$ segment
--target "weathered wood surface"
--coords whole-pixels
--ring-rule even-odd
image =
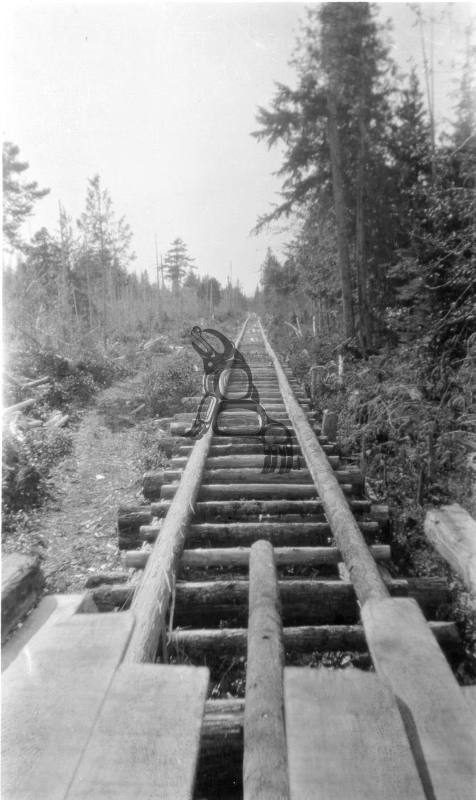
[[[357,622],[359,610],[354,588],[350,583],[334,580],[285,579],[278,582],[283,608],[283,622],[287,625],[310,624],[353,624]],[[215,581],[177,582],[175,591],[174,624],[180,626],[214,627],[226,621],[233,626],[244,624],[247,617],[248,595],[248,582],[244,580],[214,580]],[[447,603],[449,596],[445,581],[437,578],[413,578],[406,580],[394,580],[388,587],[393,596],[412,596],[417,599],[427,617],[434,618],[441,606]],[[91,590],[92,597],[100,611],[110,611],[117,607],[128,608],[131,601],[132,589],[126,585],[121,584],[101,587]]]
[[[135,800],[139,798],[159,798],[163,800],[192,800],[208,680],[208,669],[185,666],[169,666],[150,664],[123,664],[118,668],[108,692],[67,796],[67,800],[103,800],[108,797],[117,800]]]
[[[216,437],[209,451],[210,457],[238,456],[255,456],[262,453],[262,444],[257,436],[247,439],[246,437],[235,439],[233,444],[229,437],[225,442],[225,437]],[[328,443],[327,437],[318,437],[324,452],[329,455],[336,455],[336,445]],[[191,444],[181,444],[178,449],[178,453],[177,458],[180,459],[189,454],[193,448]],[[300,448],[294,436],[293,442],[296,453],[300,453]],[[178,466],[181,465],[174,460],[173,464]],[[188,440],[184,439],[181,441],[185,442]]]
[[[23,411],[34,406],[37,402],[37,399],[33,398],[29,398],[31,399],[26,399],[18,403],[8,407],[3,408],[2,415],[4,418],[9,416],[19,411]]]
[[[181,567],[196,567],[209,568],[214,567],[241,568],[249,566],[250,547],[229,547],[227,548],[201,548],[184,550],[180,563]],[[275,547],[274,554],[277,566],[285,566],[304,565],[310,567],[316,567],[326,565],[336,565],[340,559],[340,554],[336,547]],[[143,569],[150,554],[140,549],[139,551],[129,551],[124,558],[124,566],[128,568]],[[376,545],[370,547],[371,553],[376,560],[389,560],[391,556],[389,545]],[[100,580],[100,573],[93,578]]]
[[[462,686],[461,688],[464,700],[475,722],[476,727],[476,685]]]
[[[460,689],[445,658],[415,602],[408,598],[368,601],[361,612],[367,640],[376,671],[388,684],[395,695],[427,797],[443,800],[474,800],[476,785],[476,729]]]
[[[2,797],[9,800],[64,800],[115,671],[122,657],[131,633],[133,622],[131,614],[77,614],[64,622],[49,626],[32,640],[2,676],[3,711],[2,716]]]
[[[296,627],[288,626],[283,629],[283,641],[285,650],[295,653],[309,653],[315,651],[345,651],[366,652],[367,645],[362,625],[309,625]],[[229,656],[241,656],[246,654],[247,628],[196,629],[175,629],[169,638],[170,654],[189,658],[200,663],[206,663],[207,655],[214,653]],[[449,652],[460,650],[461,644],[455,624],[451,622],[437,622],[429,622],[429,627],[442,649]]]
[[[431,509],[427,512],[424,523],[424,529],[427,537],[440,554],[460,576],[472,594],[476,597],[476,522],[463,507],[456,503],[444,506],[437,509]]]
[[[219,521],[222,517],[231,516],[231,521],[236,521],[236,518],[244,518],[258,514],[263,516],[270,515],[296,514],[305,517],[311,514],[324,513],[324,508],[321,499],[310,500],[303,498],[275,499],[271,500],[246,498],[236,498],[231,500],[210,500],[196,503],[195,512],[195,519],[210,521],[215,517],[214,521]],[[375,508],[368,499],[361,500],[351,500],[347,503],[355,514],[370,513],[373,518]],[[149,507],[149,523],[153,516],[162,517],[167,513],[170,506],[170,501],[152,502]],[[381,514],[385,507],[377,506],[376,514]],[[140,512],[145,515],[146,505]],[[147,524],[146,520],[141,524]]]
[[[251,547],[249,581],[249,610],[244,727],[243,791],[244,800],[288,800],[288,786],[285,731],[284,726],[283,675],[284,657],[279,590],[272,546],[267,541],[258,541]]]
[[[240,467],[229,465],[222,468],[209,468],[209,458],[202,479],[202,484],[244,484],[283,483],[283,475],[278,472],[269,473],[263,472],[264,456],[260,456],[260,466]],[[164,484],[173,484],[181,479],[181,469],[158,472],[145,473],[143,477],[142,489],[145,497],[152,500],[160,498]],[[360,470],[343,469],[334,471],[339,484],[351,484],[354,490],[361,490],[363,482]],[[313,484],[312,478],[308,470],[294,467],[286,475],[286,483]]]
[[[261,500],[251,498],[247,500],[213,500],[195,503],[195,510],[194,522],[232,523],[253,518],[272,516],[279,517],[279,521],[288,522],[310,521],[309,517],[318,517],[318,521],[325,521],[323,506],[321,499],[310,500],[290,499]],[[153,503],[149,506],[121,508],[118,517],[119,546],[126,549],[140,541],[139,530],[142,525],[152,525],[154,517],[161,519],[166,515],[171,505],[171,500],[158,503]],[[350,500],[349,505],[355,515],[369,513],[374,519],[374,508],[368,500]],[[377,522],[382,523],[381,519],[376,518]],[[357,518],[356,525],[360,524]]]
[[[200,484],[213,434],[211,427],[204,436],[196,442],[161,529],[161,535],[156,541],[151,555],[146,566],[143,579],[134,596],[132,607],[136,622],[126,657],[127,662],[140,662],[155,661],[161,636],[163,636],[166,616],[179,561],[184,547],[186,532],[194,513],[194,505],[200,490]],[[248,318],[244,324],[237,340],[238,345],[247,326]]]
[[[2,643],[18,623],[37,602],[42,592],[44,584],[44,578],[40,568],[40,559],[35,556],[30,556],[20,553],[13,553],[2,556],[2,589],[1,593],[2,609],[1,615],[2,625]]]
[[[261,446],[261,452],[253,454],[242,454],[216,455],[207,459],[207,470],[213,470],[219,469],[258,470],[262,469],[264,457]],[[172,468],[177,469],[184,467],[187,459],[181,456],[171,459],[171,464]],[[327,458],[333,467],[337,467],[339,463],[339,456],[331,455]],[[305,474],[305,469],[301,469],[300,473]],[[355,467],[352,472],[360,471]]]
[[[97,610],[91,598],[86,594],[66,594],[62,595],[47,595],[43,597],[37,607],[29,614],[24,623],[5,644],[2,648],[1,659],[1,668],[3,672],[21,652],[23,647],[36,636],[42,634],[46,627],[68,619],[72,615],[80,611],[84,613],[93,613]]]
[[[279,362],[267,341],[260,323],[265,346],[275,368],[283,398],[290,416],[293,420],[293,426],[308,468],[311,473],[338,546],[351,576],[357,596],[361,604],[372,598],[381,600],[388,597],[388,592],[375,563],[366,546],[365,541],[343,493],[320,445],[305,415],[294,397],[290,386]]]
[[[329,524],[316,517],[314,521],[310,518],[299,521],[299,516],[293,516],[289,519],[284,514],[277,520],[258,523],[250,522],[208,523],[199,523],[190,525],[187,536],[186,544],[190,547],[213,547],[249,546],[259,538],[268,540],[275,546],[317,546],[329,544],[332,538]],[[128,547],[137,546],[143,541],[150,542],[155,541],[160,531],[159,523],[154,525],[141,525],[138,530],[121,534]],[[372,541],[381,528],[378,522],[371,520],[361,520],[358,525],[368,541]]]
[[[335,442],[337,437],[338,416],[336,412],[332,411],[326,409],[323,414],[322,425],[322,431],[323,435],[327,436],[330,442]]]
[[[260,467],[238,468],[227,467],[223,469],[208,469],[208,463],[203,475],[202,484],[222,484],[233,485],[244,484],[283,483],[283,475],[278,472],[270,473],[263,473],[264,455]],[[180,479],[181,475],[180,470],[171,470],[162,475],[158,474],[157,481],[152,480],[149,474],[143,481],[143,491],[145,496],[167,496],[159,492],[167,484],[172,484]],[[308,484],[312,483],[307,470],[293,469],[286,476],[286,483]],[[345,476],[348,482],[348,475]]]
[[[204,468],[212,434],[210,429],[196,444],[166,518],[163,523],[160,536],[157,540],[144,572],[144,576],[134,596],[132,608],[136,618],[136,624],[126,657],[128,662],[140,662],[155,661],[161,636],[164,630],[165,620],[176,572],[185,542],[187,528],[193,515],[193,507],[199,488],[200,477]]]
[[[200,486],[197,497],[198,502],[224,500],[269,500],[275,498],[279,500],[284,499],[298,499],[309,500],[317,497],[317,492],[314,484],[295,484],[282,481],[284,476],[280,476],[281,482],[275,484],[271,483],[204,484]],[[175,496],[178,487],[173,484],[166,484],[161,487],[161,498],[166,500]],[[351,486],[346,486],[351,492]]]
[[[291,795],[291,800],[379,800],[386,797],[395,800],[425,800],[424,794],[395,700],[386,686],[374,675],[355,670],[337,671],[290,667],[284,671],[286,725]]]

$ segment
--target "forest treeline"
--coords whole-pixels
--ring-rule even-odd
[[[180,327],[198,319],[241,314],[247,302],[238,282],[222,287],[217,279],[206,274],[198,275],[197,269],[184,241],[178,236],[162,258],[157,255],[153,269],[156,280],[151,282],[147,268],[137,273],[132,245],[132,231],[123,217],[117,218],[109,191],[104,188],[98,174],[88,181],[84,209],[75,222],[59,204],[57,228],[52,232],[42,227],[28,239],[24,236],[24,223],[33,214],[35,205],[49,192],[27,178],[28,164],[21,160],[19,146],[6,142],[3,147],[3,184],[4,270],[3,276],[5,340],[8,349],[52,350],[68,356],[81,357],[86,352],[99,351],[103,357],[119,343],[148,338],[161,331],[179,331]]]
[[[431,349],[464,356],[465,344],[475,328],[475,237],[476,103],[474,50],[469,35],[451,129],[436,138],[434,112],[429,113],[415,70],[402,77],[391,57],[387,30],[377,24],[375,6],[367,3],[326,3],[310,8],[294,58],[296,86],[279,85],[269,105],[259,109],[256,138],[271,147],[279,145],[283,149],[281,201],[259,219],[256,231],[262,231],[272,221],[291,216],[295,233],[281,260],[270,249],[262,266],[261,299],[278,324],[289,322],[299,333],[305,329],[366,354],[385,345],[422,338]]]

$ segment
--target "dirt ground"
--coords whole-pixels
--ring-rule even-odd
[[[46,580],[46,592],[73,592],[83,590],[86,578],[93,572],[117,570],[121,565],[115,528],[118,506],[143,502],[140,490],[141,485],[144,436],[146,431],[149,439],[157,424],[150,420],[137,420],[132,412],[139,406],[141,385],[139,376],[116,384],[100,393],[95,399],[94,405],[82,412],[82,418],[73,433],[73,448],[71,454],[56,465],[51,474],[51,498],[42,508],[28,512],[15,534],[7,539],[3,550],[37,550],[43,557],[42,567]]]

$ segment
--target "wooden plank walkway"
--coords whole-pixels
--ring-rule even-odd
[[[149,665],[120,665],[134,626],[133,614],[125,612],[120,614],[75,614],[65,621],[44,626],[26,645],[2,677],[2,797],[6,800],[104,800],[109,797],[119,800],[133,800],[137,797],[159,797],[163,800],[191,800],[199,751],[200,732],[208,683],[208,670],[204,668]]]

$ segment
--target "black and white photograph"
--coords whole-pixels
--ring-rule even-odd
[[[472,2],[350,2],[123,0],[5,0],[2,16],[3,275],[2,298],[1,800],[473,800],[476,796],[476,5]]]

